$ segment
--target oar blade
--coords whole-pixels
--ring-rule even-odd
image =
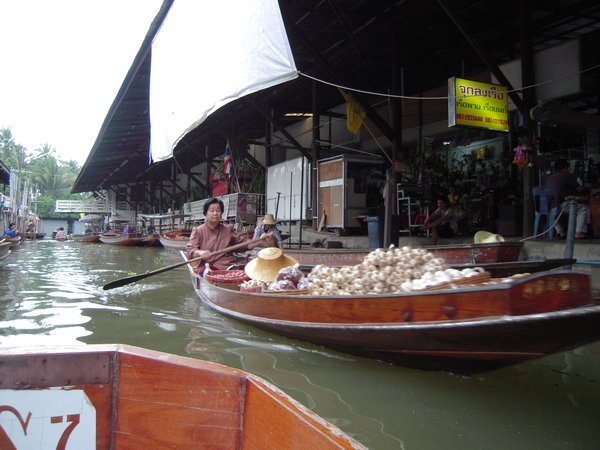
[[[143,275],[137,275],[112,281],[108,283],[103,286],[103,290],[109,290],[131,284],[141,279],[146,278],[145,274],[141,274]]]

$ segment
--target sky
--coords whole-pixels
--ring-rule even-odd
[[[96,139],[101,126],[163,0],[0,0],[0,128],[10,128],[15,142],[25,147],[31,152],[47,143],[56,150],[57,157],[62,161],[75,160],[81,165],[85,162]]]

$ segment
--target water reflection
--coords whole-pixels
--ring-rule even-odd
[[[44,240],[24,243],[10,255],[7,265],[0,268],[4,282],[0,287],[0,346],[124,343],[212,361],[244,369],[268,380],[372,449],[431,449],[450,448],[473,449],[567,449],[598,448],[596,430],[600,400],[600,344],[595,344],[532,362],[472,377],[457,376],[449,373],[417,371],[348,355],[261,331],[222,316],[202,306],[192,289],[185,268],[177,269],[110,291],[100,288],[109,281],[180,262],[178,253],[158,248],[120,248],[102,244],[58,243]]]

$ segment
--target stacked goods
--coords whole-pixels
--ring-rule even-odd
[[[440,285],[452,285],[452,283],[482,273],[481,269],[465,269],[461,271],[450,268],[443,259],[437,257],[426,250],[408,247],[396,248],[392,246],[387,250],[377,249],[369,253],[360,264],[353,266],[335,267],[315,266],[307,278],[308,290],[311,295],[357,295],[398,293],[416,291],[431,288]]]

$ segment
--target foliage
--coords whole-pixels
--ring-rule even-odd
[[[21,174],[22,178],[28,178],[30,185],[38,195],[34,208],[38,215],[45,217],[71,217],[73,214],[59,214],[54,212],[56,200],[82,199],[87,197],[91,194],[83,195],[70,193],[80,170],[76,160],[64,161],[58,159],[55,149],[48,144],[45,144],[31,152],[21,145],[15,142],[10,128],[2,128],[0,132],[0,159],[8,168]]]

